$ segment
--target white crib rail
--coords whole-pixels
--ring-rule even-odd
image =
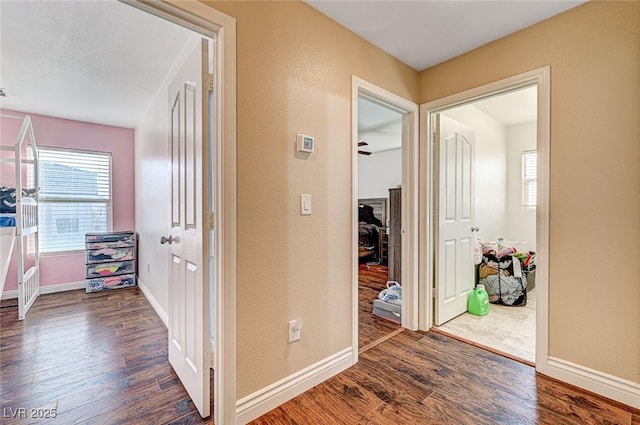
[[[23,197],[22,200],[22,221],[23,235],[32,233],[37,231],[38,219],[38,204],[36,200],[32,198]]]
[[[19,292],[19,310],[19,320],[23,320],[25,318],[26,314],[36,300],[40,293],[39,280],[39,268],[33,265],[24,275],[23,280],[19,286],[18,290]]]
[[[34,181],[37,190],[38,178],[38,151],[34,134],[31,116],[20,117],[1,115],[6,118],[22,119],[22,124],[14,146],[14,158],[8,160],[15,163],[16,207],[17,218],[16,229],[17,263],[18,269],[18,318],[22,321],[40,293],[39,282],[39,273],[38,220],[38,203],[36,199],[22,196],[23,180],[23,165],[29,165],[33,167],[34,173]],[[25,271],[25,259],[28,255],[24,238],[33,235],[35,245],[34,250],[34,266]],[[30,147],[34,159],[23,158],[23,145]]]

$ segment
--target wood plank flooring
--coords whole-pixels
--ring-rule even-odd
[[[372,314],[373,306],[372,301],[377,298],[380,291],[386,288],[386,283],[388,279],[388,270],[386,266],[382,265],[375,265],[367,266],[364,264],[360,264],[358,273],[359,287],[358,285],[359,305],[359,350],[362,351],[367,349],[381,340],[398,330],[400,326],[390,321]]]
[[[0,423],[5,424],[189,424],[212,423],[210,419],[202,420],[167,361],[167,330],[137,287],[93,294],[76,291],[41,296],[24,322],[17,321],[17,311],[11,300],[0,303]],[[534,368],[439,334],[404,331],[362,353],[358,364],[252,422],[257,425],[354,424],[606,424],[640,425],[640,411],[630,408],[535,374]],[[10,417],[19,408],[57,409],[57,417],[45,419]]]
[[[437,333],[410,332],[406,330],[362,353],[358,364],[304,393],[252,422],[253,425],[358,424],[468,424],[472,425],[517,424],[580,425],[591,424],[617,424],[632,425],[640,422],[640,411],[616,403],[540,375],[531,367]]]
[[[190,424],[214,422],[201,419],[182,385],[168,362],[167,343],[167,330],[138,288],[132,288],[89,294],[85,294],[83,290],[44,295],[38,299],[24,321],[17,321],[16,300],[5,300],[0,305],[0,420],[2,424],[52,423],[63,424]],[[55,409],[55,418],[33,418],[30,409]],[[18,412],[21,408],[26,409],[26,417]]]

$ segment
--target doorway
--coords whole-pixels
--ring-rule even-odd
[[[437,258],[438,272],[435,285],[439,290],[434,302],[434,322],[438,330],[489,348],[505,355],[531,363],[535,362],[535,316],[536,294],[535,290],[536,230],[535,216],[537,93],[536,86],[531,86],[446,109],[433,117],[439,121],[439,170],[434,168],[434,181],[439,181],[439,220]],[[469,243],[460,245],[467,261],[460,261],[463,270],[452,269],[459,275],[467,276],[461,288],[447,288],[448,284],[457,282],[455,278],[446,276],[452,238],[450,226],[458,224],[449,217],[448,207],[454,203],[447,201],[448,187],[445,156],[456,135],[470,145],[469,173],[463,172],[460,177],[453,176],[454,180],[468,178],[469,190],[463,192],[463,202],[468,198],[469,208],[468,221],[460,223],[461,236]],[[488,310],[467,312],[467,302],[476,284],[485,287],[490,303]]]
[[[236,38],[235,19],[210,7],[194,2],[183,2],[179,4],[170,4],[158,2],[146,3],[135,1],[125,1],[130,5],[158,17],[215,39],[216,47],[212,60],[214,72],[209,79],[210,88],[216,93],[209,105],[212,112],[214,130],[210,132],[212,151],[203,156],[210,159],[211,173],[202,177],[203,191],[213,194],[209,205],[203,207],[202,215],[208,223],[203,224],[206,233],[205,238],[209,240],[212,231],[216,235],[210,248],[217,256],[214,268],[207,256],[205,268],[213,269],[212,276],[215,282],[211,303],[214,308],[213,322],[215,339],[215,348],[209,360],[216,372],[213,379],[214,411],[212,415],[215,423],[236,423],[236,372],[235,365],[236,301],[235,276],[236,264],[235,249],[236,227],[235,195],[236,191],[236,95],[234,79],[236,66]],[[198,350],[208,350],[209,333],[200,332]],[[202,317],[202,329],[207,329],[208,317]],[[206,311],[210,300],[205,299],[202,306]],[[203,290],[207,293],[209,281],[203,283]]]
[[[352,237],[354,250],[353,259],[353,346],[360,350],[353,350],[355,363],[359,352],[373,346],[405,328],[417,330],[417,239],[414,235],[417,228],[417,175],[418,167],[417,144],[417,105],[366,81],[352,77],[352,138],[353,142],[352,165],[353,232]],[[386,289],[388,281],[390,288],[396,281],[399,286],[387,293],[387,300],[379,299],[379,293]],[[374,306],[374,299],[382,302]]]
[[[226,152],[235,152],[235,88],[233,81],[235,74],[235,21],[229,17],[201,4],[197,5],[191,2],[178,5],[169,5],[165,3],[155,2],[148,3],[126,2],[166,18],[174,23],[167,26],[174,29],[178,28],[177,23],[216,39],[221,47],[216,54],[215,66],[218,68],[214,79],[210,81],[224,94],[216,98],[215,103],[216,139],[215,169],[219,172],[209,180],[217,186],[214,193],[221,194],[223,186],[225,193],[235,194],[235,157]],[[218,239],[225,238],[216,244],[216,281],[224,285],[224,290],[219,284],[216,290],[220,293],[215,298],[216,307],[215,312],[222,317],[228,317],[233,318],[225,321],[224,328],[216,329],[217,343],[218,349],[215,354],[215,366],[224,371],[221,378],[216,372],[216,381],[221,381],[215,383],[216,407],[215,421],[219,423],[233,423],[235,419],[235,342],[225,342],[230,338],[235,338],[235,296],[234,273],[235,269],[234,256],[235,248],[230,247],[235,236],[235,199],[228,199],[236,195],[224,195],[224,203],[221,196],[215,200],[216,216],[210,219],[212,227],[215,226]],[[55,74],[55,78],[71,68],[86,68],[73,66],[72,59],[80,57],[76,63],[93,64],[85,69],[89,69],[85,76],[103,77],[107,75],[111,76],[116,73],[106,69],[106,63],[121,65],[120,69],[127,73],[123,81],[129,82],[139,82],[138,86],[145,86],[151,89],[151,96],[155,93],[166,103],[166,97],[152,89],[157,89],[163,81],[161,76],[159,80],[151,77],[148,71],[136,74],[126,55],[117,55],[118,51],[123,52],[135,49],[127,49],[127,41],[136,40],[140,41],[140,37],[136,38],[132,37],[123,42],[113,44],[114,49],[102,49],[96,46],[98,38],[97,33],[104,28],[107,40],[121,41],[117,34],[120,27],[125,28],[130,20],[113,18],[116,24],[124,24],[119,26],[106,19],[110,14],[100,13],[97,18],[94,14],[88,14],[92,17],[82,25],[77,25],[93,34],[89,37],[81,37],[77,38],[79,45],[71,45],[72,49],[70,54],[66,55],[62,53],[60,48],[73,38],[73,30],[72,26],[82,22],[75,17],[82,15],[84,6],[80,4],[62,7],[62,4],[53,4],[51,8],[63,9],[71,19],[57,21],[62,26],[69,26],[68,31],[64,31],[65,37],[56,37],[56,63],[60,62],[60,58],[67,58],[60,63],[72,65],[61,67]],[[137,29],[138,33],[154,34],[157,39],[158,33],[163,31],[154,32],[155,25],[150,24],[161,22],[161,20],[117,2],[107,2],[100,5],[101,12],[113,8],[142,17],[147,21],[139,25],[130,25]],[[169,49],[169,44],[162,45],[157,51],[152,50],[151,43],[142,42],[137,44],[144,49],[146,54],[133,55],[149,63],[156,64],[156,69],[165,69],[157,59],[170,51],[175,53],[176,49]],[[74,87],[73,94],[78,95],[80,99],[91,99],[91,106],[84,109],[101,111],[100,105],[96,102],[86,84],[89,78],[78,78]],[[138,115],[129,112],[128,105],[134,103],[135,91],[131,89],[132,95],[123,97],[112,94],[111,98],[120,99],[118,108],[135,119]],[[166,158],[163,154],[157,164],[160,169],[160,178],[154,179],[154,175],[148,175],[144,178],[149,182],[153,181],[157,185],[167,173],[163,169],[166,162]],[[138,277],[142,274],[148,276],[156,271],[149,266],[156,264],[152,255],[147,255],[150,260],[137,269]],[[148,297],[150,303],[158,310],[167,305],[166,296],[159,290],[154,293],[161,302],[154,303],[154,297]],[[167,140],[162,138],[168,133],[161,128],[156,135],[158,150],[162,153],[162,149],[168,145]],[[133,208],[131,214],[119,222],[114,223],[114,229],[133,226]],[[31,41],[33,46],[39,44],[48,46],[46,33],[41,33],[38,39],[26,38]],[[153,250],[150,246],[159,247],[160,235],[153,237],[153,244],[147,243],[144,248],[148,252]],[[163,208],[151,212],[148,216],[164,217]],[[128,193],[122,197],[131,206],[134,196],[128,197]],[[30,15],[31,6],[24,5],[24,15]],[[131,131],[136,123],[125,123],[122,125]],[[86,137],[85,141],[88,145],[94,141],[92,137]],[[201,216],[202,207],[197,211],[193,211],[195,216]],[[174,47],[179,43],[179,37],[173,37]],[[44,86],[51,86],[60,87],[50,81]],[[129,154],[127,159],[139,158],[138,156]],[[147,279],[148,284],[154,284],[158,281]],[[206,374],[209,369],[208,361],[204,366]],[[166,112],[168,108],[163,103],[161,110]],[[158,353],[151,345],[145,348]],[[129,166],[128,162],[120,162],[120,166]],[[220,327],[222,320],[216,320],[216,326]],[[145,205],[145,210],[154,210],[149,205]],[[142,112],[148,104],[142,102]],[[122,176],[114,173],[116,181]],[[167,223],[163,222],[160,228],[166,228]],[[109,53],[116,55],[109,61]],[[208,185],[208,180],[203,178],[203,184]],[[224,163],[224,173],[221,169],[220,163]],[[206,339],[207,335],[200,335],[200,339]],[[99,57],[95,62],[88,58]],[[229,363],[224,360],[228,358],[234,360]],[[60,285],[57,289],[69,289]],[[133,188],[134,184],[128,184],[128,188]],[[71,254],[79,257],[85,254]],[[223,279],[219,278],[228,270]],[[91,51],[97,56],[89,56]],[[28,78],[30,74],[24,74],[24,78]],[[162,314],[158,314],[162,319],[166,318]],[[221,122],[224,117],[224,130]],[[32,69],[40,69],[43,67],[32,67]],[[45,59],[48,55],[39,55]],[[143,167],[136,167],[136,172]],[[104,151],[111,152],[110,147]],[[66,137],[57,136],[62,140]],[[174,62],[168,62],[168,67]],[[118,160],[113,165],[118,166]],[[126,309],[127,306],[117,306]],[[76,105],[82,104],[77,100]],[[119,179],[120,183],[126,179]],[[232,350],[230,354],[225,350]],[[40,22],[49,22],[44,19]],[[57,257],[54,261],[60,261]],[[140,290],[144,292],[142,285]],[[31,86],[40,87],[35,84]],[[148,291],[144,294],[148,296]],[[43,99],[42,104],[46,103]],[[207,379],[207,388],[209,383]]]
[[[402,315],[401,224],[402,158],[402,113],[360,93],[358,100],[358,291],[359,317],[359,351],[363,352],[387,338],[400,328]]]
[[[526,233],[513,231],[517,240],[511,240],[497,234],[507,230],[509,219],[503,221],[504,230],[500,230],[492,216],[484,213],[481,204],[472,208],[462,246],[466,243],[468,247],[473,247],[475,239],[485,237],[488,242],[499,242],[517,246],[523,253],[535,246],[535,288],[529,297],[529,304],[535,303],[535,319],[530,319],[535,331],[535,354],[529,363],[535,362],[537,370],[546,368],[548,344],[548,182],[549,124],[549,68],[542,68],[441,99],[421,106],[423,124],[424,148],[421,153],[423,163],[421,183],[422,205],[425,211],[425,231],[421,233],[421,252],[429,253],[424,260],[423,290],[429,300],[423,310],[425,314],[421,320],[421,328],[428,329],[447,322],[446,318],[436,316],[436,312],[450,296],[441,281],[445,271],[455,275],[456,262],[442,263],[443,254],[441,245],[442,215],[446,213],[447,204],[443,206],[440,192],[443,188],[439,179],[442,175],[438,168],[443,164],[440,150],[444,148],[436,139],[442,140],[442,135],[437,135],[436,116],[450,114],[449,119],[464,119],[465,109],[486,107],[488,103],[495,102],[503,95],[522,93],[528,88],[535,87],[536,121],[528,126],[535,128],[535,148],[519,152],[520,162],[518,167],[511,166],[520,172],[527,151],[535,150],[536,165],[535,178],[535,207],[534,211],[524,211],[524,195],[516,198],[521,211],[529,213],[535,222],[535,232]],[[470,294],[478,279],[475,266],[465,266],[467,286],[459,285],[457,295],[466,292]],[[475,185],[469,186],[470,193],[477,195],[480,186],[496,176],[480,173],[481,169],[476,163]],[[483,226],[475,225],[473,213],[477,213],[486,220]],[[519,192],[526,186],[521,174],[516,179]],[[481,237],[472,235],[472,228],[484,233]],[[473,256],[473,248],[465,251]],[[505,205],[509,196],[504,192]],[[481,158],[471,154],[471,160]],[[486,318],[491,317],[492,305]],[[516,354],[511,356],[522,359],[521,355]],[[503,307],[511,310],[519,307]],[[471,151],[477,153],[474,146]]]

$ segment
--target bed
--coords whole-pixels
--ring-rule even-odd
[[[40,292],[39,283],[38,217],[37,183],[38,179],[37,161],[38,155],[31,119],[28,115],[21,117],[1,115],[2,125],[8,128],[17,127],[15,120],[21,120],[15,142],[7,145],[5,140],[0,140],[0,162],[13,164],[15,173],[11,181],[0,182],[0,297],[4,289],[10,264],[15,247],[17,272],[18,314],[20,320],[24,319]],[[31,180],[33,188],[25,187],[26,180]],[[9,180],[9,176],[3,173],[1,178]],[[30,246],[29,238],[33,241]]]
[[[382,244],[382,235],[384,231],[384,224],[386,220],[386,198],[369,198],[359,200],[358,211],[358,231],[359,235],[358,244],[358,256],[361,261],[380,263],[383,259]]]

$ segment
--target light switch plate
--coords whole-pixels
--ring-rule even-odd
[[[301,194],[301,214],[304,215],[311,215],[311,194]]]

